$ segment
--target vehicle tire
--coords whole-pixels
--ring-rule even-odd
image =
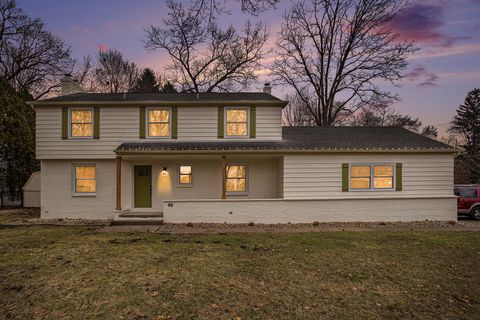
[[[477,206],[471,209],[471,217],[476,220],[480,220],[480,206]]]

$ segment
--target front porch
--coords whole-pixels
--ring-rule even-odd
[[[114,217],[115,222],[133,221],[158,222],[163,221],[167,206],[174,206],[173,201],[215,200],[219,201],[257,199],[281,199],[283,195],[282,183],[283,179],[283,155],[238,155],[232,154],[210,155],[172,154],[170,155],[118,155],[116,159],[116,186],[115,199],[116,203]]]

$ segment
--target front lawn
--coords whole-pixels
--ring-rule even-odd
[[[0,228],[0,317],[20,319],[295,319],[453,319],[479,318],[480,310],[480,233],[440,231],[277,233],[210,235],[169,235],[142,233],[97,233],[94,227],[62,227],[23,226]]]

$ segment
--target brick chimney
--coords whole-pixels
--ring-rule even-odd
[[[263,92],[265,93],[272,94],[272,87],[270,83],[268,82],[267,81],[264,85]]]
[[[76,93],[80,93],[85,92],[81,86],[72,78],[71,74],[65,74],[63,78],[60,80],[61,84],[61,94],[59,95],[68,95]]]

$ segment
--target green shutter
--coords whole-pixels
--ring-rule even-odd
[[[395,175],[396,181],[396,191],[401,191],[402,189],[402,163],[396,163],[396,177]]]
[[[62,138],[63,140],[67,140],[68,138],[68,107],[62,107]]]
[[[224,107],[222,106],[223,107],[218,107],[218,138],[224,138]]]
[[[95,107],[93,108],[94,116],[94,131],[93,138],[95,139],[99,139],[100,137],[100,109],[99,107]]]
[[[345,192],[349,190],[349,164],[347,163],[343,163],[342,166],[342,192]]]
[[[171,110],[172,114],[171,115],[171,126],[172,124],[171,133],[171,138],[173,139],[177,139],[178,123],[178,112],[177,107],[172,107]]]
[[[256,136],[256,107],[250,107],[250,138],[255,138]]]
[[[140,107],[140,118],[139,125],[140,123],[139,131],[139,135],[140,139],[145,139],[146,135],[146,114],[145,107]]]

